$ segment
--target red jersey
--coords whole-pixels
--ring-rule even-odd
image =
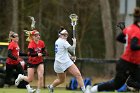
[[[45,46],[44,42],[41,40],[38,41],[38,44],[36,43],[32,40],[32,42],[31,40],[28,46],[28,48],[30,48],[34,50],[34,54],[42,53],[42,48],[46,47]],[[29,58],[28,62],[32,64],[39,64],[37,63],[43,62],[43,57],[41,56],[40,58],[39,56],[33,57],[29,56]]]
[[[121,58],[129,62],[136,64],[140,64],[140,50],[135,50],[135,51],[131,49],[130,45],[131,43],[132,38],[133,38],[135,37],[139,39],[138,44],[139,46],[140,44],[140,28],[133,24],[123,30],[123,32],[126,36],[126,41],[124,53],[122,54]]]
[[[8,46],[8,50],[12,50],[12,55],[17,58],[19,57],[19,47],[17,43],[12,41],[13,42],[10,42]],[[19,61],[18,60],[14,60],[8,57],[6,61],[7,64],[11,64],[15,65],[19,63]]]

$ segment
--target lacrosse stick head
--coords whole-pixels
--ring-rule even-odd
[[[68,17],[71,19],[71,25],[73,26],[77,25],[78,16],[76,14],[72,14]]]
[[[35,29],[35,25],[36,21],[35,21],[34,17],[30,16],[28,16],[31,20],[32,21],[31,26],[31,30]]]

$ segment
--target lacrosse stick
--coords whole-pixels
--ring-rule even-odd
[[[33,29],[34,30],[35,29],[35,25],[36,21],[35,21],[34,17],[30,16],[28,16],[31,20],[32,21],[31,24],[31,31],[25,30],[24,31],[27,37],[28,36],[27,40],[26,38],[26,41],[30,41],[30,35]]]
[[[76,34],[75,27],[77,24],[78,16],[76,14],[72,14],[68,17],[71,19],[71,24],[73,28],[73,38],[76,38]],[[75,49],[74,51],[74,57],[75,55]],[[74,61],[75,63],[75,60]]]
[[[31,30],[35,29],[35,25],[36,21],[35,21],[34,17],[30,16],[28,16],[32,21],[31,26]]]

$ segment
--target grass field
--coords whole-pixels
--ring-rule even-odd
[[[25,89],[9,88],[0,88],[0,93],[27,93],[27,90]],[[56,88],[54,93],[83,93],[80,91],[73,91],[62,89]],[[49,93],[47,89],[43,89],[42,88],[41,93]],[[116,92],[99,92],[102,93],[118,93]],[[133,92],[126,92],[129,93],[135,93]],[[127,93],[125,92],[119,92],[122,93]]]
[[[27,93],[27,90],[26,89],[22,89],[12,88],[0,88],[0,93]],[[54,93],[83,93],[79,91],[71,91],[63,89],[60,89],[56,88]],[[49,93],[47,89],[41,89],[41,93]]]

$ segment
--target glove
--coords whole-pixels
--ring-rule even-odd
[[[75,47],[76,45],[76,38],[72,38],[73,44]]]
[[[76,56],[71,56],[71,59],[74,61],[77,59]]]
[[[120,28],[122,31],[125,27],[125,22],[119,22],[116,26]]]

